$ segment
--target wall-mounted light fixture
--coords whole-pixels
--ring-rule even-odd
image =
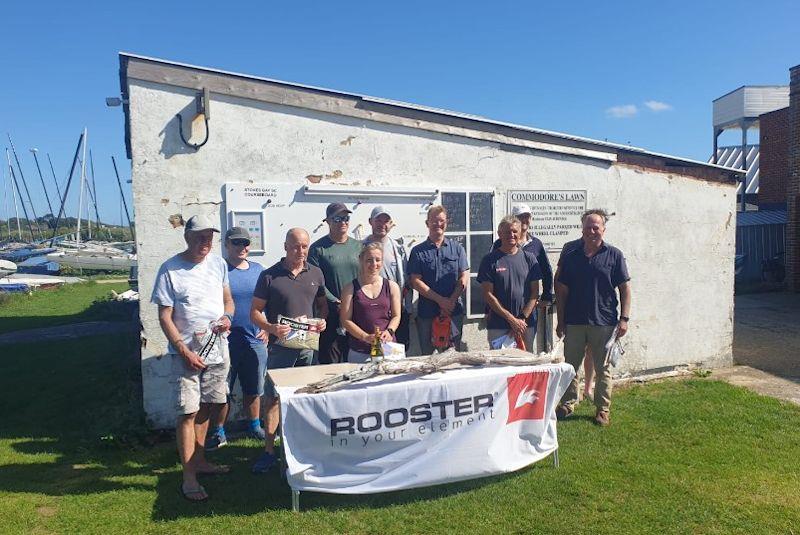
[[[107,107],[117,107],[123,104],[128,104],[128,100],[118,97],[106,97],[105,102]]]
[[[196,111],[194,119],[202,115],[204,120],[206,134],[204,139],[201,143],[195,144],[189,142],[185,137],[183,131],[183,120],[180,113],[176,114],[178,122],[178,128],[181,140],[187,146],[197,150],[203,146],[208,142],[210,133],[209,127],[210,113],[210,91],[205,87],[195,95],[195,107]]]

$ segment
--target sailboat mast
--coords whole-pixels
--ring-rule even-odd
[[[53,214],[53,210],[52,206],[43,177],[39,163],[37,155],[38,149],[34,148],[31,148],[30,151],[33,155],[36,165],[38,173],[44,192],[50,213],[51,217]]]
[[[27,211],[22,196],[19,186],[17,182],[13,167],[11,163],[8,149],[6,149],[6,155],[9,169],[13,182],[16,187],[16,191],[19,197],[29,230],[31,234],[31,240],[35,239],[34,238],[34,234]],[[17,211],[17,220],[20,239],[22,242],[22,236],[20,227],[19,222],[19,215]],[[16,197],[15,199],[15,209],[16,207]]]
[[[44,239],[35,210],[35,207],[26,182],[13,142],[9,134],[7,133],[12,152],[14,156],[20,176],[22,182],[29,202],[31,207],[35,223],[41,239]],[[32,241],[34,238],[32,232]]]
[[[59,199],[61,198],[61,193],[54,169],[49,153],[48,152],[47,156],[52,175],[57,191]]]
[[[79,191],[78,217],[77,222],[77,234],[76,238],[78,245],[80,245],[81,239],[81,216],[83,203],[83,199],[85,176],[86,144],[87,146],[88,132],[86,128],[84,129],[83,144],[83,157],[81,163],[80,188]]]

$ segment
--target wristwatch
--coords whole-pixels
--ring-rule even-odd
[[[224,317],[228,318],[229,321],[232,322],[233,316],[232,314],[228,313],[224,313],[223,316]]]
[[[630,320],[631,319],[627,316],[620,316],[620,321],[624,321],[629,322]]]
[[[386,330],[387,331],[394,337],[395,335],[395,330],[389,327],[387,327]]]

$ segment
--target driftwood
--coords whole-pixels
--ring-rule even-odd
[[[556,348],[549,353],[533,354],[522,354],[517,350],[506,352],[499,350],[488,352],[458,352],[451,350],[438,354],[421,357],[413,357],[396,360],[384,360],[373,363],[368,363],[355,370],[315,382],[297,390],[296,393],[321,393],[333,391],[348,385],[374,377],[382,375],[392,375],[407,374],[424,375],[442,371],[455,366],[525,366],[546,364],[562,360],[555,356]]]

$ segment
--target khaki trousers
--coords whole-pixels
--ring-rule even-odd
[[[605,346],[613,332],[615,326],[573,325],[567,325],[566,329],[564,347],[565,360],[574,367],[576,374],[561,400],[563,405],[575,405],[578,401],[578,380],[577,375],[585,355],[585,348],[588,344],[592,351],[596,381],[594,396],[595,407],[599,410],[607,411],[610,409],[612,389],[612,378],[609,364],[605,362],[606,351]]]

